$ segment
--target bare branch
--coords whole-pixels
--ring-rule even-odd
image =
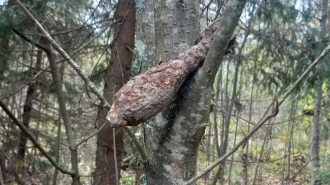
[[[60,171],[65,174],[71,175],[75,175],[75,173],[71,171],[69,171],[63,168],[57,163],[53,160],[51,156],[47,153],[37,141],[30,133],[23,124],[18,121],[17,119],[7,107],[0,99],[0,105],[2,108],[14,123],[19,127],[21,131],[25,133],[28,138],[41,153],[54,165],[54,167]]]
[[[147,159],[147,155],[145,151],[142,146],[141,146],[139,142],[135,136],[128,127],[123,127],[128,135],[129,135],[137,148],[141,156],[142,160],[146,161]]]
[[[63,49],[60,45],[56,43],[56,42],[50,35],[43,27],[33,16],[19,0],[15,0],[16,3],[21,9],[24,13],[33,23],[35,27],[41,31],[44,35],[44,37],[48,39],[51,43],[55,50],[59,52],[62,57],[67,60],[68,64],[78,73],[88,86],[91,90],[99,99],[102,103],[104,107],[110,108],[110,106],[106,99],[104,98],[95,86],[90,80],[88,77]]]
[[[279,105],[281,105],[284,101],[292,92],[297,86],[308,74],[326,55],[330,52],[330,45],[328,45],[322,52],[313,62],[305,71],[296,81],[286,92],[282,97],[282,100],[279,101]]]
[[[248,140],[257,130],[263,126],[266,121],[273,117],[277,115],[279,111],[279,107],[292,92],[297,86],[307,75],[330,51],[330,46],[329,44],[322,52],[307,69],[288,90],[284,94],[282,98],[279,102],[275,101],[275,108],[272,114],[266,117],[262,122],[258,123],[250,133],[245,137],[229,152],[223,156],[204,170],[199,174],[193,178],[188,181],[185,185],[187,185],[191,184],[208,173],[214,168],[231,155],[238,150],[240,146]]]
[[[245,143],[249,138],[263,126],[265,122],[266,122],[273,117],[274,117],[278,114],[279,110],[279,105],[277,100],[275,100],[275,108],[272,113],[263,119],[257,126],[253,128],[253,130],[245,137],[230,151],[224,155],[218,160],[216,161],[205,169],[199,174],[185,183],[185,185],[193,184],[196,181],[208,173],[214,168],[219,165],[219,164],[225,160],[235,152],[239,149],[239,147]]]
[[[43,50],[46,50],[47,49],[46,46],[43,45],[32,41],[32,40],[28,38],[17,30],[16,29],[12,29],[14,33],[15,33],[20,37],[26,41],[30,43]]]
[[[297,171],[291,178],[290,182],[289,183],[293,182],[297,176],[308,164],[314,160],[316,160],[314,159],[318,156],[316,156],[310,160]]]
[[[75,32],[73,36],[71,37],[66,41],[63,43],[65,44],[76,36],[82,29],[83,28],[84,28],[89,19],[93,16],[95,12],[103,0],[100,0],[98,4],[94,9],[90,16],[88,18],[79,29]]]
[[[94,132],[82,140],[77,144],[77,147],[88,140],[89,139],[96,135],[98,133],[103,129],[107,122],[108,121],[104,121],[104,122],[101,127],[100,127]]]

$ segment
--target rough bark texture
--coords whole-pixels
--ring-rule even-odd
[[[114,40],[111,49],[111,60],[108,68],[106,72],[104,91],[104,96],[109,103],[112,103],[114,94],[121,88],[124,83],[128,81],[130,74],[131,65],[133,54],[127,47],[134,48],[135,20],[135,3],[131,0],[119,0],[116,11],[114,16],[116,20],[121,20],[116,24],[114,26]],[[123,140],[124,134],[123,129],[117,130],[115,135],[117,167],[115,165],[113,138],[113,131],[111,127],[106,127],[98,133],[97,139],[96,168],[94,172],[94,184],[101,185],[116,184],[116,167],[120,173],[120,167],[122,159],[123,149]],[[101,107],[98,113],[98,126],[101,127],[105,120],[107,114],[109,110],[105,107]]]
[[[205,128],[209,123],[209,118],[211,95],[214,78],[226,50],[232,34],[236,26],[246,1],[229,1],[220,21],[220,26],[215,33],[206,58],[202,66],[197,71],[190,74],[187,79],[181,87],[177,95],[177,98],[158,115],[156,117],[155,125],[152,126],[154,131],[152,151],[152,155],[147,169],[148,181],[149,184],[183,184],[196,175],[196,169],[198,150]],[[201,38],[204,38],[202,33]]]
[[[195,168],[197,157],[195,149],[189,144],[185,146],[181,146],[181,129],[184,129],[185,123],[180,128],[174,127],[172,131],[172,125],[181,123],[176,123],[176,116],[178,116],[178,121],[186,121],[180,119],[179,111],[181,106],[181,101],[185,95],[179,89],[176,98],[172,98],[170,104],[165,107],[155,118],[155,120],[151,122],[152,126],[146,125],[148,129],[147,142],[147,147],[150,157],[146,172],[148,184],[182,184],[183,180],[189,178],[197,168]],[[202,35],[196,40],[199,30],[199,1],[182,1],[168,2],[156,0],[155,18],[156,42],[157,59],[164,62],[175,58],[180,53],[182,53],[194,44],[196,44],[202,39]],[[188,75],[184,80],[190,79],[192,75]],[[174,129],[176,136],[172,136]],[[192,148],[193,152],[188,148]]]
[[[149,119],[154,116],[167,105],[171,102],[183,83],[191,73],[197,69],[205,59],[207,53],[215,31],[218,24],[214,23],[213,24],[201,32],[200,37],[197,41],[198,43],[185,52],[179,55],[176,60],[171,60],[165,63],[162,63],[155,67],[133,78],[116,93],[111,109],[107,117],[112,127],[127,126],[125,125],[134,126]]]
[[[192,44],[192,43],[198,34],[199,30],[199,2],[195,1],[171,1],[155,0],[155,33],[157,38],[155,39],[156,47],[156,60],[165,62],[173,59],[181,53],[185,52]]]
[[[139,73],[144,72],[152,67],[156,65],[155,54],[155,35],[154,12],[154,0],[136,0],[136,5],[137,13],[136,18],[137,16],[136,33],[136,46],[138,65],[139,69]]]
[[[136,50],[138,54],[137,59],[139,66],[139,74],[146,71],[152,67],[156,65],[155,44],[155,25],[154,20],[155,0],[137,0],[136,3],[137,12],[136,39]],[[140,141],[141,145],[145,148],[150,145],[150,140],[149,136],[151,136],[149,127],[145,124],[142,125]],[[146,182],[146,177],[143,169],[139,170],[135,170],[136,176],[135,174],[136,182]]]
[[[154,116],[157,112],[162,111],[157,117],[153,124],[152,129],[153,139],[152,146],[147,147],[151,154],[150,158],[146,171],[148,180],[148,184],[182,184],[192,178],[196,173],[196,165],[199,145],[209,118],[211,94],[211,89],[215,75],[222,58],[226,52],[232,50],[227,47],[233,32],[246,2],[237,0],[228,2],[226,9],[220,22],[221,27],[215,32],[217,24],[213,24],[202,32],[192,48],[181,54],[174,60],[163,63],[134,78],[119,90],[115,96],[113,104],[107,118],[112,126],[136,125]],[[174,8],[162,1],[155,1],[157,9],[157,3],[164,3],[164,6],[174,11],[180,11],[184,12],[191,9],[191,4],[185,3],[179,0]],[[157,29],[164,29],[167,34],[172,32],[166,32],[166,27],[157,26],[157,13],[156,16],[156,35],[160,37],[164,35],[157,33]],[[169,41],[165,40],[164,44],[174,44]],[[164,45],[157,45],[157,50]],[[172,46],[172,50],[179,49]],[[172,53],[165,49],[164,52]],[[206,56],[206,61],[201,65]],[[163,61],[164,54],[160,59]],[[195,70],[200,67],[197,72]]]

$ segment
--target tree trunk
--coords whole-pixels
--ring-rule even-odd
[[[22,114],[23,119],[22,122],[26,128],[29,128],[29,125],[32,111],[33,101],[34,95],[37,89],[37,83],[39,82],[32,82],[32,81],[28,83],[28,89],[26,95],[26,99],[23,108],[23,116]],[[25,152],[26,152],[27,137],[25,133],[21,131],[19,143],[19,147],[17,155],[18,155],[19,166],[18,167],[19,172],[23,175],[24,163]],[[42,49],[39,48],[38,51],[36,62],[36,67],[37,68],[33,69],[32,76],[34,76],[40,68],[41,67],[42,55]],[[45,44],[41,42],[40,42],[40,44]]]
[[[313,159],[311,163],[312,165],[312,174],[311,185],[316,185],[321,183],[318,183],[316,177],[318,173],[316,170],[318,170],[320,166],[319,158],[320,142],[320,117],[318,111],[319,111],[321,107],[320,108],[322,97],[322,88],[323,80],[320,73],[319,73],[317,81],[316,79],[314,98],[314,113],[312,122],[311,141],[311,159]]]
[[[129,50],[134,48],[135,20],[135,1],[129,0],[120,0],[117,5],[117,8],[114,17],[114,19],[119,21],[114,26],[113,42],[110,44],[111,50],[111,58],[110,63],[106,72],[104,91],[104,96],[109,103],[112,103],[114,94],[129,80],[133,55],[132,51]],[[115,129],[115,138],[113,133],[113,129],[109,127],[106,127],[98,133],[97,138],[96,167],[94,174],[94,180],[96,185],[113,185],[118,184],[118,180],[120,175],[121,164],[124,146],[123,145],[124,129]],[[109,110],[103,107],[101,107],[98,113],[98,127],[101,127],[105,121],[106,116]],[[116,146],[113,145],[113,137],[115,140]]]
[[[136,41],[137,49],[136,47],[137,55],[137,62],[139,70],[139,73],[144,72],[155,65],[156,65],[155,56],[155,34],[154,11],[154,0],[147,0],[143,1],[139,1],[136,6],[137,8],[137,13],[136,18],[137,16],[136,35]]]
[[[175,58],[178,54],[183,52],[188,49],[196,38],[199,30],[198,10],[199,6],[199,1],[185,1],[184,3],[181,1],[166,3],[165,1],[157,0],[155,3],[155,19],[156,51],[156,62],[164,62]],[[195,174],[194,171],[195,167],[194,165],[197,158],[197,151],[191,152],[189,159],[178,158],[177,156],[184,152],[180,149],[175,147],[171,148],[171,143],[176,141],[170,139],[171,125],[173,125],[176,112],[176,108],[171,109],[170,107],[177,107],[176,103],[174,102],[164,111],[156,116],[156,122],[153,122],[156,126],[151,128],[148,132],[148,137],[151,141],[147,147],[148,151],[152,151],[153,155],[147,172],[148,184],[178,184],[183,179],[189,179],[190,176]],[[194,170],[191,174],[190,170]]]
[[[203,65],[198,71],[190,74],[180,89],[176,97],[169,106],[156,116],[155,121],[152,126],[152,145],[148,147],[148,151],[153,151],[146,170],[148,180],[148,184],[182,184],[195,176],[198,150],[205,128],[209,123],[209,119],[211,95],[211,90],[216,73],[226,49],[232,34],[236,26],[245,3],[245,1],[232,1],[226,5],[229,7],[223,14],[224,18],[220,22],[221,27],[216,31],[213,42],[210,45],[210,50]],[[189,1],[178,1],[174,4],[168,4],[163,1],[156,1],[155,19],[156,37],[156,45],[157,61],[164,61],[175,58],[177,54],[183,51],[185,47],[191,45],[191,41],[197,36],[198,25],[196,27],[198,15],[198,3]],[[194,28],[196,29],[195,34],[190,35]]]
[[[154,0],[145,0],[143,1],[136,1],[137,12],[136,17],[137,24],[136,25],[136,46],[137,46],[136,50],[138,55],[137,61],[138,73],[144,72],[152,67],[156,65],[155,54],[155,34],[154,11]],[[145,148],[150,145],[151,138],[147,136],[151,136],[149,128],[147,124],[143,124],[142,127],[141,137],[140,140],[143,147]],[[142,181],[146,181],[145,176],[146,175],[142,175],[143,169],[140,170],[136,169],[136,177],[135,181],[136,185]]]
[[[71,122],[68,111],[67,110],[63,91],[61,79],[55,59],[55,55],[52,50],[51,43],[47,40],[45,40],[46,52],[48,60],[49,60],[53,82],[56,89],[56,94],[59,106],[59,111],[64,125],[68,143],[68,147],[70,151],[70,163],[72,170],[75,174],[71,175],[72,181],[72,185],[81,185],[79,171],[78,162],[79,164],[78,158],[78,154],[76,141],[74,137],[74,133],[71,126]]]
[[[315,185],[320,184],[317,179],[316,177],[318,173],[317,170],[319,169],[320,165],[320,159],[319,155],[320,145],[320,113],[321,109],[322,93],[323,78],[322,74],[323,68],[323,63],[319,63],[316,67],[316,71],[317,79],[315,83],[314,100],[314,113],[312,122],[311,137],[311,159],[313,159],[311,163],[312,165],[312,174],[311,185]],[[326,32],[327,9],[328,4],[328,0],[323,0],[322,2],[322,6],[320,24],[320,40],[323,40],[325,36]],[[320,48],[319,46],[317,49]]]

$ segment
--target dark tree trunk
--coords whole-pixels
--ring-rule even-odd
[[[133,55],[132,51],[127,48],[134,48],[135,22],[135,1],[131,0],[120,0],[117,5],[117,8],[114,16],[115,20],[119,20],[114,26],[113,42],[111,44],[111,58],[110,63],[106,72],[104,91],[104,96],[109,103],[112,103],[114,94],[129,80]],[[123,152],[123,145],[124,129],[116,129],[115,139],[116,145],[116,162],[114,157],[113,134],[113,129],[109,127],[106,127],[98,133],[97,139],[96,168],[94,174],[94,183],[98,185],[114,185],[118,183],[116,179],[119,179]],[[99,128],[104,123],[107,114],[109,110],[105,108],[100,108],[97,119]],[[116,169],[117,171],[118,176],[116,176]]]
[[[39,82],[35,81],[37,82],[29,82],[28,85],[28,89],[26,94],[26,98],[23,109],[23,116],[22,114],[23,119],[22,122],[26,128],[29,128],[30,120],[32,111],[33,101],[34,95],[37,89],[37,83]],[[19,147],[17,155],[18,155],[18,159],[20,163],[20,169],[23,169],[24,165],[24,159],[26,150],[27,138],[26,134],[22,132],[21,130]],[[36,62],[36,68],[31,70],[33,70],[32,75],[33,77],[38,71],[36,70],[40,69],[41,65],[42,57],[42,49],[39,48],[38,50]],[[41,40],[39,44],[44,44]]]

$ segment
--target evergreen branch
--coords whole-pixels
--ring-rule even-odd
[[[71,171],[69,171],[63,168],[56,162],[53,159],[38,142],[32,135],[24,125],[20,122],[17,119],[13,114],[1,100],[0,101],[0,107],[2,107],[2,108],[13,122],[18,126],[21,131],[25,133],[27,137],[34,145],[49,161],[55,168],[65,174],[71,175],[75,175],[75,173]]]
[[[79,28],[78,29],[74,34],[72,37],[71,37],[66,41],[63,43],[65,44],[74,38],[82,29],[83,28],[84,28],[86,24],[89,20],[94,14],[97,9],[101,3],[103,1],[101,0],[100,0],[98,4],[93,11],[86,21],[85,21],[81,27]]]
[[[305,71],[296,81],[286,92],[282,97],[282,100],[279,101],[279,105],[281,105],[284,101],[293,91],[298,85],[310,72],[330,51],[330,45],[328,45],[322,52],[313,62]]]

